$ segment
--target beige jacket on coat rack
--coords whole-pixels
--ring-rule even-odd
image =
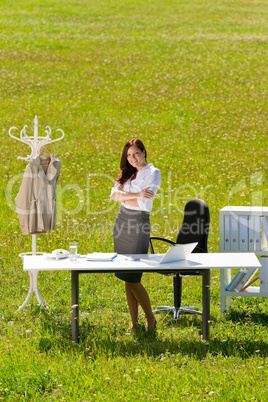
[[[46,173],[44,171],[41,164],[39,155],[33,158],[26,167],[20,189],[15,201],[19,220],[22,232],[25,235],[39,233],[43,233],[55,229],[56,203],[56,187],[60,173],[61,163],[58,158],[50,154],[50,161]]]

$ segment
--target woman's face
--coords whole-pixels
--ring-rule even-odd
[[[127,152],[127,159],[129,163],[139,171],[141,169],[145,166],[147,165],[147,163],[145,157],[145,151],[141,151],[137,146],[134,145],[130,147]]]

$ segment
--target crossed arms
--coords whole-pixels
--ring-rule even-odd
[[[137,207],[139,206],[137,199],[153,199],[154,197],[154,193],[147,187],[139,192],[137,193],[128,193],[123,191],[123,186],[119,184],[117,187],[119,191],[115,191],[111,196],[110,199],[114,201],[122,201],[129,205]]]

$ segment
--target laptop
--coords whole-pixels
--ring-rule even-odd
[[[194,243],[180,244],[176,244],[170,247],[168,251],[162,256],[152,254],[148,254],[148,258],[146,258],[140,259],[140,261],[148,263],[158,264],[162,264],[171,263],[187,259],[195,247],[197,246],[198,242],[192,242]]]

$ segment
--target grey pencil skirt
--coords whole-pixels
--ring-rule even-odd
[[[150,216],[149,212],[143,211],[131,210],[121,206],[116,218],[113,229],[114,251],[119,254],[147,254],[149,245],[150,233],[151,226],[150,225]],[[141,281],[142,273],[122,273],[115,273],[116,277],[127,282],[138,283]]]

